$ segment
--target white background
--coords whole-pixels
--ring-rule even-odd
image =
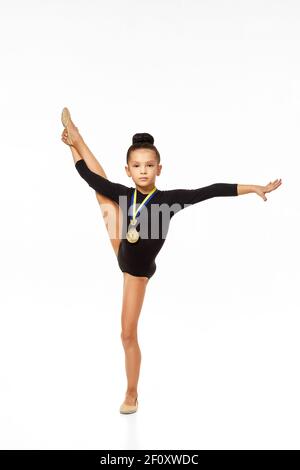
[[[300,5],[296,0],[264,1],[129,0],[125,1],[1,1],[0,30],[1,74],[1,185],[0,447],[9,449],[299,449],[300,390],[299,371],[299,205]],[[61,141],[61,109],[67,105],[79,130],[103,166],[110,180],[132,186],[133,182],[125,173],[126,153],[135,132],[151,132],[161,154],[162,172],[155,182],[158,189],[195,188],[218,182],[263,185],[282,177],[282,186],[267,195],[267,202],[255,194],[211,199],[186,209],[172,219],[168,237],[156,259],[157,271],[149,282],[139,322],[139,342],[142,354],[138,412],[128,416],[118,413],[126,391],[124,352],[120,338],[123,277],[112,249],[94,192],[77,174],[69,148]]]

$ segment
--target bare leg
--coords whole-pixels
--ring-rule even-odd
[[[119,247],[121,240],[123,216],[122,212],[118,204],[107,197],[95,191],[96,198],[99,204],[109,237],[114,251],[117,257]],[[87,164],[92,171],[106,178],[107,178],[105,171],[96,158],[92,153],[78,132],[79,136],[74,144],[75,145],[69,145],[75,163],[80,159],[84,159]],[[70,135],[75,135],[76,128],[72,120],[68,126]],[[66,144],[66,138],[68,134],[67,128],[62,132],[63,140]]]
[[[122,328],[121,337],[123,346],[125,353],[125,361],[127,380],[127,387],[126,396],[124,402],[129,405],[135,405],[135,401],[138,395],[137,390],[140,369],[141,357],[141,353],[138,342],[137,333],[137,326],[139,317],[142,307],[146,289],[149,279],[146,277],[138,277],[125,272],[124,275],[122,312],[121,323]]]

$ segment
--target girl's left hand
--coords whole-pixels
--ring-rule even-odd
[[[271,182],[265,186],[261,186],[257,185],[255,187],[255,193],[257,194],[265,200],[263,201],[267,201],[267,199],[264,194],[272,191],[276,189],[281,185],[282,181],[281,179],[276,179],[275,181]]]

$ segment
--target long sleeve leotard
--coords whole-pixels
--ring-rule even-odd
[[[195,189],[156,190],[149,199],[148,204],[142,208],[141,212],[137,214],[137,223],[136,228],[140,235],[137,242],[131,244],[126,238],[126,233],[132,217],[132,198],[135,188],[112,182],[90,170],[82,158],[75,163],[76,169],[82,178],[97,192],[116,202],[122,210],[123,218],[122,237],[117,256],[119,267],[122,272],[127,272],[136,276],[152,277],[156,269],[155,259],[165,241],[171,218],[178,212],[188,206],[214,197],[231,196],[238,196],[237,183],[217,183]],[[147,195],[137,190],[136,210]]]

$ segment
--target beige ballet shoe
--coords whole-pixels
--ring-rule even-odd
[[[136,412],[138,408],[138,399],[136,399],[136,404],[134,405],[130,405],[123,403],[120,407],[120,413],[124,414],[128,414]]]
[[[68,127],[67,127],[70,121],[71,117],[70,118],[70,113],[67,107],[64,107],[61,114],[61,120],[63,125],[67,130],[68,132]],[[67,141],[69,145],[72,145],[73,143],[72,141],[68,134]]]

